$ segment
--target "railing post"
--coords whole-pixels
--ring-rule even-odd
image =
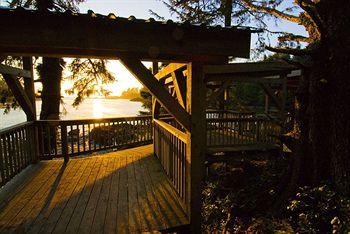
[[[259,120],[258,118],[257,122],[256,131],[257,138],[255,139],[257,139],[257,143],[260,143],[261,138],[260,135],[261,130],[260,132],[261,122],[263,120]]]
[[[67,126],[66,125],[62,125],[61,128],[61,137],[62,151],[62,155],[64,158],[64,162],[68,162],[69,161],[68,148],[67,130]]]
[[[38,132],[37,123],[36,121],[32,123],[28,129],[30,129],[30,138],[32,139],[30,142],[31,145],[32,163],[36,163],[40,160],[39,149],[39,143]]]
[[[203,73],[203,65],[200,63],[189,63],[187,67],[188,68],[187,83],[187,93],[186,110],[191,116],[190,121],[191,127],[190,131],[186,131],[187,136],[186,153],[186,197],[191,227],[191,233],[201,233],[201,223],[202,219],[201,215],[202,207],[202,190],[204,185],[205,173],[205,160],[206,140],[205,97],[205,87]]]

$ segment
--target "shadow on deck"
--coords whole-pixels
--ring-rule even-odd
[[[6,233],[88,233],[137,233],[158,230],[163,230],[188,224],[186,214],[181,207],[178,196],[158,161],[153,155],[152,145],[145,146],[87,157],[71,159],[66,166],[62,160],[43,161],[29,167],[19,175],[10,183],[0,190],[0,233]]]

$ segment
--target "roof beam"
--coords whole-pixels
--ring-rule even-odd
[[[293,70],[296,70],[297,68],[285,62],[275,61],[277,62],[265,62],[243,63],[234,63],[223,65],[210,65],[204,66],[204,72],[206,75],[213,74],[231,74],[242,75],[247,74],[245,75],[262,74],[267,72],[269,73],[273,73],[277,75],[281,74],[279,73],[284,73],[289,72]]]
[[[139,59],[128,57],[124,57],[119,59],[125,66],[144,86],[148,88],[152,95],[156,97],[157,99],[167,111],[175,117],[175,118],[185,129],[190,130],[190,115],[186,111],[169,93],[145,66],[144,66]]]
[[[27,10],[18,10],[0,9],[0,54],[28,56],[32,55],[58,57],[69,57],[114,58],[128,56],[134,56],[146,61],[181,61],[185,62],[194,61],[225,61],[229,56],[240,57],[249,57],[251,31],[247,29],[227,28],[220,28],[205,26],[187,25],[175,23],[153,22],[117,17],[112,19],[106,16],[99,16],[93,17],[89,15],[52,12],[42,12]]]

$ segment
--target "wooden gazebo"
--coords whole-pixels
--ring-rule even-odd
[[[242,28],[227,28],[175,23],[171,21],[159,22],[152,19],[146,20],[139,20],[134,17],[124,18],[117,17],[113,14],[106,16],[96,14],[89,10],[88,14],[41,12],[20,9],[0,9],[0,56],[14,55],[26,57],[35,56],[60,57],[81,57],[115,59],[119,59],[129,70],[153,94],[154,151],[169,179],[172,183],[182,203],[193,233],[200,229],[201,194],[203,181],[205,173],[205,162],[207,134],[205,130],[207,126],[206,119],[206,82],[211,79],[213,69],[221,72],[227,68],[221,66],[227,64],[229,57],[249,57],[251,30]],[[0,70],[26,114],[29,121],[37,122],[35,116],[35,107],[33,99],[33,78],[30,71],[22,71],[9,67],[1,66]],[[148,61],[157,62],[164,61],[171,64],[156,74],[152,74],[140,61]],[[32,158],[27,163],[37,161],[39,148],[34,134],[26,136],[35,146],[30,148]],[[173,117],[170,122],[159,117],[159,110],[161,106]],[[67,141],[67,122],[62,122],[62,141]],[[172,85],[175,95],[166,86],[167,77],[172,77]],[[24,89],[15,77],[24,77],[26,81]],[[62,151],[62,156],[68,159],[68,149]],[[26,70],[32,70],[29,65]],[[5,156],[0,150],[0,155]],[[154,71],[158,70],[156,65]]]

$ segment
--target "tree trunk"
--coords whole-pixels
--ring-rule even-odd
[[[303,81],[308,88],[299,94],[299,100],[301,104],[299,116],[299,123],[301,132],[299,144],[295,152],[296,154],[293,159],[291,176],[289,187],[294,188],[305,185],[315,185],[327,180],[333,182],[340,192],[346,194],[350,194],[350,151],[350,81],[349,77],[350,71],[350,33],[348,29],[350,28],[350,21],[347,15],[350,9],[350,5],[349,1],[343,1],[343,4],[326,1],[326,3],[319,6],[319,11],[324,23],[324,30],[318,52],[313,58],[313,64],[310,69],[310,74],[308,80]]]
[[[329,2],[324,7],[324,12],[328,12],[328,17],[324,19],[327,26],[327,44],[329,47],[329,60],[326,66],[330,75],[329,84],[331,91],[331,119],[330,126],[331,131],[329,135],[330,137],[331,177],[340,191],[346,194],[350,194],[350,113],[350,81],[349,77],[350,73],[350,20],[348,15],[350,10],[350,1],[345,0],[334,3]],[[329,14],[329,8],[333,6],[332,10]]]
[[[62,59],[54,58],[43,58],[43,61],[40,73],[41,73],[42,85],[43,87],[41,96],[42,98],[42,104],[40,116],[40,120],[53,119],[59,119],[60,108],[61,92],[62,67]]]
[[[59,119],[60,110],[61,92],[62,67],[63,61],[62,59],[54,58],[43,58],[43,62],[40,69],[40,77],[41,75],[43,89],[41,94],[42,104],[40,116],[40,120],[55,120]],[[43,150],[45,152],[41,152],[42,159],[52,159],[52,152],[49,151],[49,149],[54,149],[56,144],[56,127],[52,126],[49,130],[49,132],[47,128],[43,128],[42,132],[39,135],[39,140],[44,143]],[[49,148],[48,146],[49,142],[51,144]]]

